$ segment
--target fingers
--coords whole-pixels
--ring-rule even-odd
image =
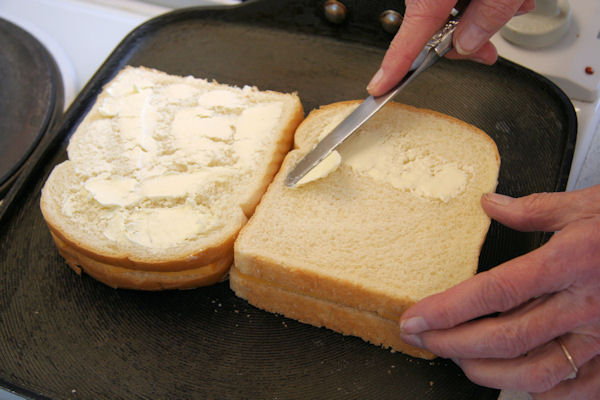
[[[454,358],[472,381],[485,386],[544,393],[535,398],[565,398],[564,393],[581,393],[578,398],[596,398],[600,386],[589,376],[600,377],[600,372],[589,372],[600,368],[596,360],[600,351],[600,263],[600,186],[578,192],[555,194],[543,194],[521,199],[513,199],[502,196],[491,196],[494,204],[489,204],[489,198],[481,200],[489,215],[520,227],[560,229],[545,246],[474,277],[442,293],[426,298],[412,307],[403,314],[401,321],[402,338],[409,343],[429,350],[438,355]],[[586,372],[572,381],[562,382],[573,370],[567,352],[579,370]],[[473,319],[495,311],[503,311],[499,316]],[[553,340],[557,337],[563,337],[566,352]],[[556,217],[548,217],[545,213],[554,213]],[[541,208],[546,212],[535,212]]]
[[[552,263],[547,252],[541,248],[488,271],[479,274],[441,293],[425,298],[406,311],[402,316],[400,324],[403,334],[408,335],[418,334],[426,330],[437,329],[447,329],[480,316],[506,311],[516,307],[532,298],[560,290],[572,282],[572,278],[564,268],[550,267]]]
[[[454,45],[458,53],[462,55],[471,55],[478,51],[482,46],[488,42],[490,38],[520,10],[524,2],[523,0],[479,0],[477,1],[472,1],[465,11],[460,23],[455,32],[454,37]]]
[[[445,23],[457,0],[406,0],[406,9],[402,25],[392,41],[385,55],[380,68],[371,80],[367,88],[371,95],[376,96],[384,94],[397,84],[408,71],[414,60],[434,33]],[[449,58],[469,58],[489,65],[494,63],[497,58],[497,51],[489,40],[508,20],[516,14],[522,14],[534,9],[536,0],[473,0],[464,13],[454,35],[454,45],[456,49],[449,54]]]
[[[600,303],[600,295],[596,288],[585,287],[577,291],[565,291],[538,299],[514,310],[494,318],[486,318],[462,324],[452,329],[434,330],[421,333],[419,344],[439,356],[447,358],[515,358],[568,332],[579,332],[580,327],[596,323],[593,327],[600,333],[600,310],[589,306],[588,302]]]
[[[535,0],[525,0],[523,2],[515,15],[522,15],[532,11],[535,9]]]
[[[596,399],[600,398],[600,354],[580,368],[576,379],[566,380],[554,387],[550,390],[543,393],[532,394],[533,400],[552,400],[575,399]]]
[[[588,301],[580,306],[598,310],[597,304],[589,303],[588,289],[596,290],[599,284],[600,276],[598,265],[600,258],[600,218],[596,217],[577,221],[553,236],[550,241],[540,248],[473,277],[441,293],[425,298],[407,310],[401,317],[400,326],[406,340],[415,342],[418,338],[410,337],[428,330],[448,329],[478,317],[493,313],[511,310],[535,298],[548,294],[552,294],[568,289],[564,297],[575,291],[579,297],[575,302]]]
[[[553,340],[525,355],[509,359],[464,359],[456,360],[469,379],[476,383],[484,386],[537,393],[547,392],[556,387],[557,389],[564,383],[568,384],[572,380],[564,380],[573,374],[573,367],[560,346],[560,341]],[[584,365],[586,369],[589,361],[595,359],[600,351],[597,338],[582,335],[570,334],[560,338],[576,366],[580,370],[572,383],[580,379],[585,379]]]
[[[447,53],[446,57],[450,59],[470,59],[486,65],[491,65],[495,63],[497,59],[498,55],[497,50],[491,42],[487,42],[478,50],[472,54],[467,56],[458,54],[454,49]]]
[[[511,228],[523,231],[540,231],[553,232],[561,229],[569,223],[576,220],[591,217],[600,213],[600,186],[595,186],[584,190],[562,193],[538,193],[520,198],[513,198],[494,193],[485,194],[481,201],[483,209],[490,217]]]
[[[368,92],[375,96],[384,94],[397,84],[408,71],[413,62],[433,35],[446,21],[457,0],[407,0],[404,18],[401,26],[386,52],[380,68],[367,87]]]

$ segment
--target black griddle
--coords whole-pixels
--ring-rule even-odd
[[[451,361],[416,359],[368,344],[360,339],[317,328],[256,309],[234,295],[227,282],[187,291],[143,292],[112,289],[84,275],[80,277],[71,271],[57,252],[39,210],[39,191],[54,165],[66,159],[66,142],[102,88],[124,65],[145,66],[180,75],[192,75],[235,85],[251,84],[263,89],[298,92],[306,111],[333,101],[366,98],[365,85],[377,69],[391,37],[379,27],[378,14],[399,2],[346,0],[350,18],[340,25],[330,24],[323,15],[321,0],[261,0],[234,7],[186,9],[163,15],[135,29],[113,52],[69,108],[60,126],[50,132],[26,163],[22,179],[10,188],[10,201],[0,206],[0,385],[29,397],[59,399],[188,399],[496,399],[499,392],[472,384]],[[513,196],[565,189],[575,142],[577,120],[571,103],[557,87],[537,74],[503,59],[491,67],[465,61],[440,61],[395,100],[444,112],[482,128],[497,142],[502,159],[498,191]],[[518,233],[493,222],[480,259],[481,271],[540,246],[548,237],[538,233]]]

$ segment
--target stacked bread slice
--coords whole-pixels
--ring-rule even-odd
[[[74,270],[80,273],[82,269],[91,276],[113,287],[152,290],[195,287],[214,283],[225,277],[233,258],[233,243],[239,231],[249,218],[292,143],[294,130],[304,116],[300,100],[296,95],[260,90],[250,87],[237,88],[191,77],[180,77],[141,67],[126,67],[106,86],[71,138],[68,147],[68,160],[55,167],[42,190],[41,209],[59,251]]]
[[[459,120],[434,112],[391,103],[387,105],[339,148],[342,164],[328,175],[299,187],[289,188],[284,185],[285,176],[316,143],[357,106],[359,102],[342,102],[323,107],[310,113],[297,129],[295,136],[295,149],[289,153],[250,221],[242,230],[235,244],[235,262],[230,274],[231,289],[255,306],[317,326],[322,326],[418,357],[431,358],[432,354],[405,344],[400,340],[398,321],[403,311],[422,298],[444,290],[476,273],[479,255],[490,221],[480,206],[481,194],[495,190],[500,161],[495,143],[482,131]]]

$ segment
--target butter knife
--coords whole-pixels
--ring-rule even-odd
[[[393,98],[405,87],[424,71],[433,65],[447,53],[452,47],[452,39],[453,33],[458,23],[458,19],[451,19],[431,38],[412,65],[410,70],[407,74],[395,87],[385,94],[377,97],[370,96],[362,103],[326,136],[290,171],[285,180],[286,186],[293,187],[310,171],[315,167],[350,136],[388,102]]]

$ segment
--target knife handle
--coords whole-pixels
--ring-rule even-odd
[[[471,1],[472,0],[458,0],[454,8],[458,12],[457,17],[463,14],[466,9]]]

